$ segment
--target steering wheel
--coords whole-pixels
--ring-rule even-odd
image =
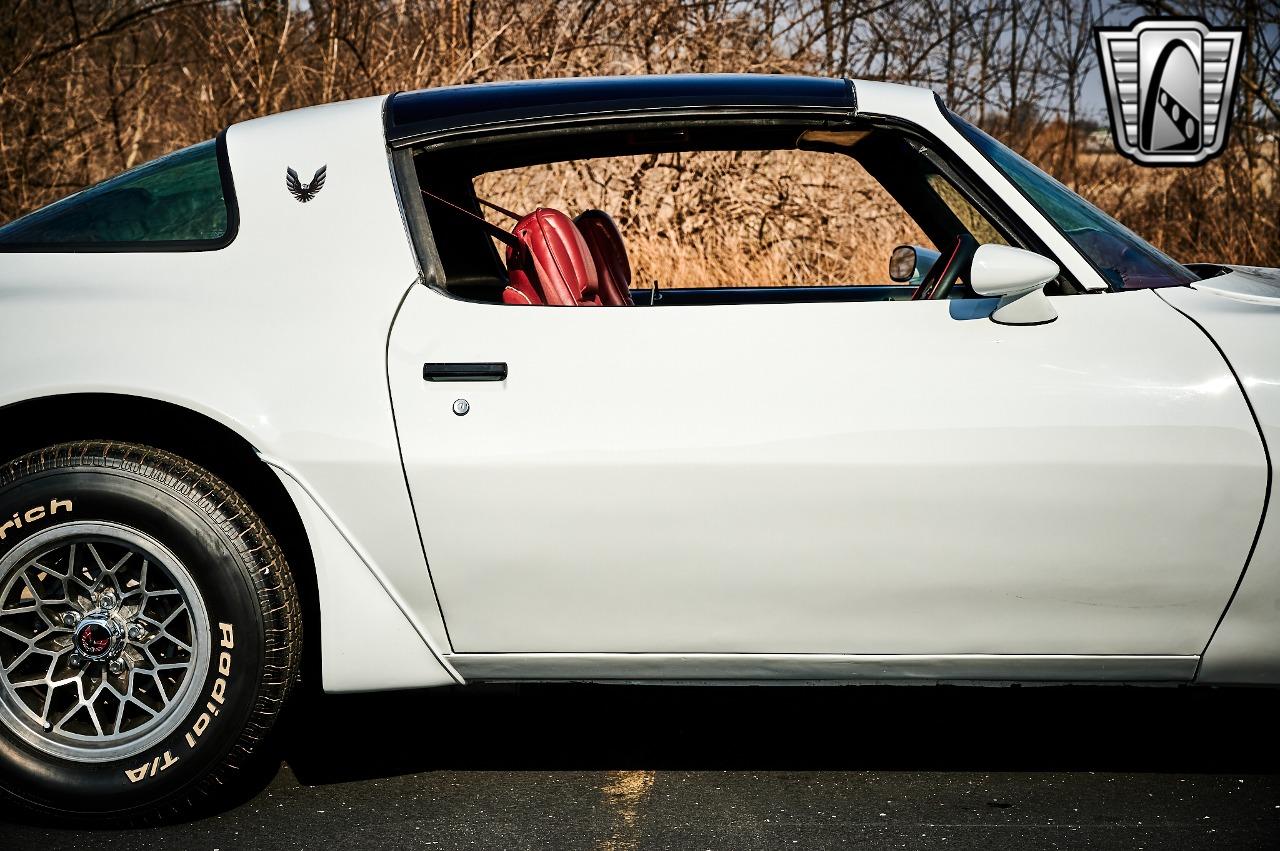
[[[935,262],[928,273],[912,295],[911,300],[934,300],[947,298],[960,273],[968,268],[979,245],[976,239],[966,232],[956,237],[946,255],[946,262]]]

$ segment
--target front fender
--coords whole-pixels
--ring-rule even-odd
[[[327,692],[351,692],[440,686],[463,682],[422,625],[392,589],[386,578],[294,471],[278,459],[260,456],[279,478],[299,512],[312,549],[321,609],[320,633],[323,689]]]

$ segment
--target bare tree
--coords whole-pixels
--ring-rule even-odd
[[[235,121],[313,103],[435,85],[541,76],[717,71],[792,72],[865,77],[925,85],[1113,214],[1179,256],[1280,265],[1280,150],[1280,0],[1168,0],[1103,6],[1104,0],[532,0],[518,3],[481,0],[0,0],[0,222],[11,218],[125,168],[208,137]],[[1215,23],[1245,25],[1249,35],[1231,141],[1222,157],[1200,169],[1146,170],[1114,155],[1079,150],[1082,112],[1093,65],[1092,26],[1101,19],[1123,23],[1144,13],[1203,15]],[[672,181],[671,194],[698,204],[723,176],[684,162],[677,170],[656,161],[634,177],[647,187],[653,170]],[[786,189],[786,214],[799,222],[796,183],[761,173],[768,186]],[[744,222],[737,238],[745,251],[760,237],[759,223]],[[849,197],[863,197],[851,181]]]

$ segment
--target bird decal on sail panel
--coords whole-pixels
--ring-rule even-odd
[[[289,166],[286,170],[286,186],[289,192],[301,203],[306,203],[313,199],[324,186],[327,173],[327,165],[322,165],[315,173],[310,183],[302,184],[296,171]]]

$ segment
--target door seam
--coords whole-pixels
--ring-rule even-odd
[[[1199,659],[1192,681],[1197,680],[1205,657],[1237,596],[1253,559],[1268,515],[1273,481],[1273,465],[1265,433],[1252,401],[1238,373],[1225,352],[1216,340],[1198,320],[1163,297],[1156,288],[1152,291],[1160,300],[1195,326],[1213,346],[1230,372],[1249,412],[1262,447],[1265,462],[1266,480],[1261,511],[1253,539],[1233,589],[1204,647],[1199,654]]]

